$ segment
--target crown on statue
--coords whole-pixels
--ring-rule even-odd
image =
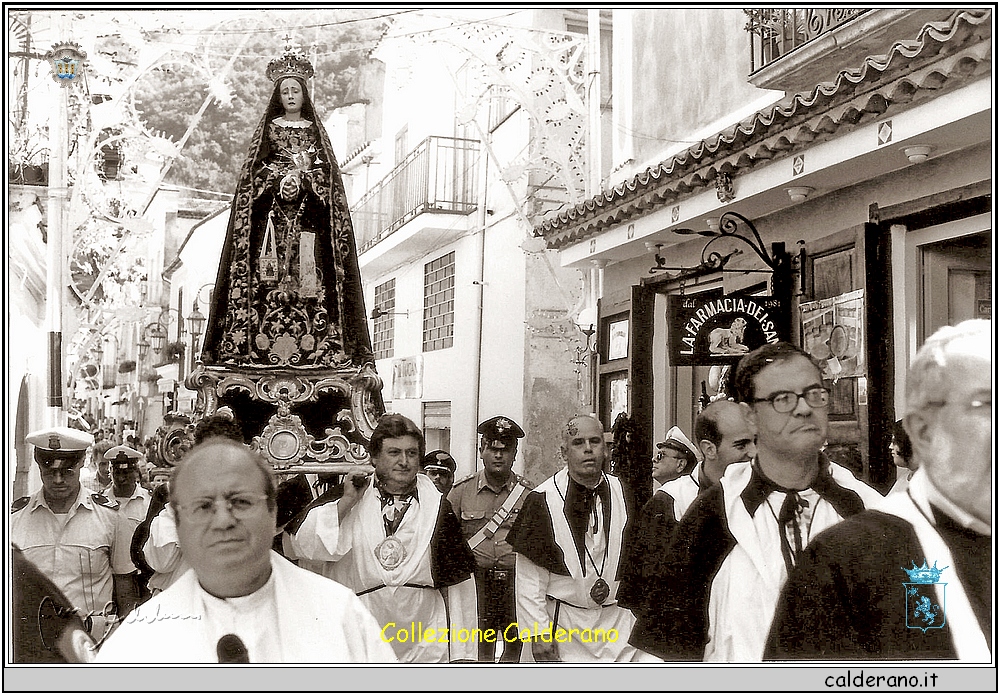
[[[289,47],[281,57],[271,60],[267,67],[266,76],[270,81],[275,82],[286,77],[298,77],[304,79],[310,79],[314,74],[314,70],[310,61],[301,53]]]
[[[925,558],[923,566],[918,567],[915,562],[911,561],[912,569],[902,568],[909,576],[911,583],[928,584],[933,584],[938,582],[943,571],[949,567],[938,569],[936,560],[933,567],[929,567]]]

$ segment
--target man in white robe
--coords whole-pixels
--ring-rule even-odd
[[[370,451],[375,468],[375,483],[357,475],[345,484],[342,496],[323,495],[286,525],[283,546],[288,557],[308,561],[323,573],[353,590],[378,621],[386,638],[401,662],[444,663],[451,661],[476,661],[478,652],[476,591],[473,579],[475,560],[461,533],[460,525],[448,501],[427,477],[419,474],[424,442],[422,432],[407,418],[394,414],[382,417],[371,438]]]
[[[992,523],[994,485],[992,447],[991,321],[972,320],[937,330],[918,351],[907,376],[905,425],[918,468],[905,491],[891,494],[878,505],[819,536],[790,575],[777,610],[766,653],[767,659],[883,659],[897,661],[917,659],[945,659],[989,664],[992,659],[993,574]]]
[[[662,563],[663,575],[649,586],[648,611],[630,641],[661,659],[731,662],[760,662],[777,600],[788,573],[812,538],[824,530],[883,498],[879,493],[855,478],[850,471],[830,461],[820,450],[827,439],[829,391],[823,386],[820,371],[808,354],[788,343],[774,343],[760,347],[739,361],[734,380],[735,396],[756,438],[757,453],[752,462],[732,463],[718,484],[696,498],[677,526]]]
[[[593,417],[574,417],[564,429],[561,453],[567,466],[530,492],[507,539],[516,552],[517,634],[531,643],[531,657],[536,661],[595,662],[628,662],[636,652],[626,641],[634,623],[634,615],[616,603],[624,530],[628,517],[621,482],[603,471],[608,458],[602,424]],[[514,638],[514,629],[505,638]]]
[[[668,559],[666,552],[677,524],[697,496],[719,482],[730,464],[752,460],[756,452],[753,434],[738,404],[728,400],[718,400],[711,403],[697,416],[694,429],[695,439],[703,458],[688,475],[681,476],[662,485],[638,514],[627,553],[629,560],[622,578],[622,586],[619,591],[619,603],[633,611],[638,619],[632,635],[643,635],[645,640],[655,645],[660,631],[670,627],[659,623],[656,611],[652,611],[653,619],[647,619],[648,583],[657,580],[668,568],[663,565]],[[645,644],[632,641],[633,645],[642,650],[641,661],[656,661],[644,650]]]
[[[98,651],[98,663],[320,663],[395,662],[395,657],[373,617],[347,588],[295,566],[270,549],[276,528],[275,486],[269,466],[243,445],[216,438],[191,450],[172,480],[171,505],[177,517],[177,531],[184,558],[193,567],[167,589],[132,611]]]

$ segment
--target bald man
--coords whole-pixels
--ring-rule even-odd
[[[276,530],[276,488],[270,468],[255,452],[236,442],[216,437],[190,450],[172,480],[170,505],[176,516],[180,549],[191,568],[171,586],[131,612],[98,652],[98,663],[337,663],[397,661],[390,647],[380,637],[380,627],[353,592],[338,583],[297,567],[270,549]]]
[[[631,612],[617,604],[618,568],[622,556],[624,531],[628,518],[621,482],[604,471],[608,458],[602,422],[591,416],[577,416],[568,421],[562,432],[561,457],[566,466],[528,494],[507,540],[515,551],[518,632],[531,644],[531,657],[536,661],[599,662],[630,661],[636,650],[625,642],[635,620]]]

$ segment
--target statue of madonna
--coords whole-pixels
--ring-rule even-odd
[[[373,361],[351,218],[340,172],[327,134],[313,108],[306,83],[314,69],[303,55],[289,51],[269,63],[266,73],[275,86],[266,110],[255,132],[236,189],[209,316],[202,358],[206,365],[316,369],[356,367]]]

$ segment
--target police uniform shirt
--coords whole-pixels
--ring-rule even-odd
[[[72,611],[72,607],[59,589],[53,582],[28,561],[17,546],[13,546],[11,556],[11,572],[13,600],[13,663],[67,663],[66,658],[56,646],[60,635],[68,626],[75,626],[82,630],[84,625]]]
[[[123,527],[122,532],[127,534],[130,540],[128,544],[119,544],[115,549],[116,558],[114,564],[119,567],[130,567],[125,573],[131,573],[137,569],[131,558],[131,539],[138,525],[144,521],[150,504],[151,496],[149,492],[136,482],[135,489],[130,497],[119,497],[114,495],[113,486],[109,487],[103,494],[109,499],[115,499],[119,505],[119,514]]]
[[[25,557],[56,584],[74,606],[85,612],[102,612],[113,597],[113,573],[127,573],[132,564],[122,565],[115,557],[114,549],[121,544],[127,549],[130,539],[119,522],[119,515],[114,503],[81,487],[77,500],[67,513],[57,515],[48,507],[41,489],[25,500],[16,502],[10,525],[11,542],[21,548]]]
[[[461,523],[463,537],[467,540],[483,528],[507,499],[510,494],[519,494],[518,486],[531,487],[525,479],[512,472],[505,484],[498,489],[493,487],[488,483],[485,470],[481,470],[473,476],[457,483],[448,497]],[[516,518],[524,499],[517,504],[492,538],[487,538],[472,549],[478,566],[485,568],[514,569],[514,550],[506,541],[506,537]]]

